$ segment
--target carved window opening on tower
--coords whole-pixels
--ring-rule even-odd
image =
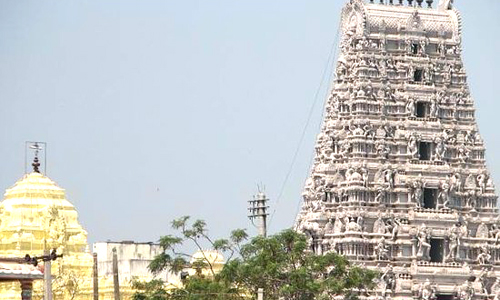
[[[431,160],[431,156],[432,144],[428,142],[419,142],[419,159],[422,161],[429,161]]]
[[[417,102],[415,111],[416,113],[416,117],[420,118],[424,118],[428,116],[429,112],[429,103],[423,102]]]
[[[423,202],[423,206],[424,208],[433,209],[437,208],[437,189],[425,188],[424,189],[423,195],[424,197]]]
[[[415,55],[417,55],[419,52],[419,46],[420,48],[419,44],[413,43],[411,46],[411,53]]]
[[[431,244],[429,255],[430,253],[430,262],[435,262],[439,263],[443,262],[444,256],[444,239],[431,239],[430,242],[430,246]]]
[[[436,296],[436,300],[453,300],[454,298],[455,297],[451,294],[437,294]]]
[[[422,69],[418,69],[414,71],[414,82],[422,82],[423,80],[423,71]]]
[[[436,44],[429,44],[426,50],[426,53],[429,54],[435,55],[439,54],[439,52],[438,45]]]

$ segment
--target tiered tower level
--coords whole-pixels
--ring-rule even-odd
[[[500,298],[500,226],[494,183],[485,165],[485,148],[476,124],[474,102],[469,89],[461,54],[461,17],[450,1],[442,0],[436,6],[431,1],[372,1],[352,0],[343,8],[341,24],[342,36],[335,80],[325,108],[325,118],[315,146],[316,156],[303,193],[304,200],[295,227],[308,235],[312,249],[318,253],[333,251],[346,256],[351,262],[381,271],[380,285],[367,298],[421,299],[426,300]]]

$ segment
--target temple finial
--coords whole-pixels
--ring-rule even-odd
[[[33,167],[33,171],[37,173],[40,173],[39,166],[40,168],[39,155],[39,151],[43,150],[42,149],[42,148],[36,141],[34,144],[30,145],[30,149],[31,149],[35,150],[34,157],[32,165]]]
[[[439,0],[438,9],[442,11],[445,10],[451,10],[453,7],[453,0]]]

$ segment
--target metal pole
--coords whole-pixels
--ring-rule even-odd
[[[93,270],[93,300],[98,300],[99,298],[98,276],[98,260],[97,253],[93,253],[93,263],[94,261]]]
[[[113,251],[113,271],[114,291],[114,300],[120,300],[119,282],[118,269],[118,265],[117,252],[116,248],[113,248],[112,253]]]
[[[44,300],[52,300],[52,284],[51,279],[52,281],[51,274],[51,261],[50,259],[46,259],[45,261],[44,259]],[[50,255],[49,249],[44,251],[44,256],[45,256],[49,257]]]

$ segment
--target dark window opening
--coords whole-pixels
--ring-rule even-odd
[[[415,43],[411,45],[411,53],[415,55],[419,53],[419,44],[415,44]]]
[[[438,263],[443,262],[444,254],[444,240],[442,239],[431,239],[430,242],[431,246],[430,251],[430,261],[432,262],[436,262]]]
[[[429,208],[433,209],[437,207],[437,190],[435,189],[424,188],[424,192],[423,194],[424,198],[423,205],[424,203],[424,208]]]
[[[414,81],[417,82],[422,82],[423,80],[423,70],[419,69],[417,69],[416,71],[415,69],[414,76]]]
[[[417,102],[416,105],[416,116],[420,118],[423,118],[427,116],[428,106],[428,104],[424,102]]]
[[[425,161],[429,161],[431,158],[431,143],[427,142],[420,142],[419,145],[419,156],[420,160]]]
[[[432,54],[437,54],[438,52],[438,45],[436,44],[429,44],[428,47],[427,53]]]
[[[436,296],[436,300],[454,300],[454,296],[451,294],[437,294]]]

